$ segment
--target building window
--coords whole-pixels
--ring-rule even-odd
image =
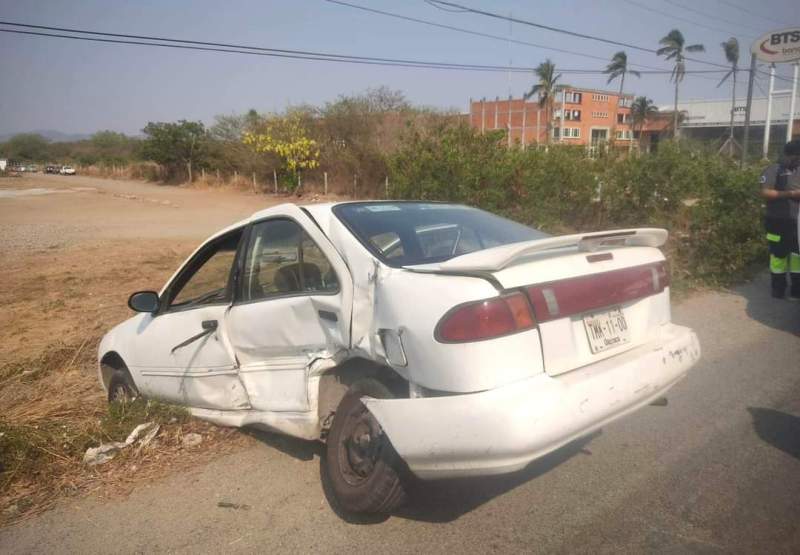
[[[618,104],[621,107],[630,107],[632,103],[632,98],[629,98],[623,97],[619,99]]]
[[[592,117],[598,119],[607,119],[609,116],[608,112],[593,111],[592,113]]]
[[[628,114],[622,113],[618,113],[617,116],[617,123],[620,124],[627,124],[629,119]]]
[[[563,130],[563,138],[580,138],[580,128],[574,128],[565,127]],[[559,139],[563,128],[554,127],[552,131],[553,131],[553,139]]]
[[[582,99],[582,93],[578,92],[565,92],[565,102],[569,103],[573,103],[580,104]]]
[[[572,121],[580,121],[581,117],[581,111],[579,110],[565,110],[564,115],[564,119]]]
[[[592,95],[592,99],[593,101],[602,102],[608,102],[609,98],[609,96],[604,94],[594,94]]]
[[[616,133],[616,138],[619,140],[630,140],[631,138],[631,131],[629,130],[617,130]]]

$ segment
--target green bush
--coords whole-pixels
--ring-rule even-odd
[[[663,142],[656,153],[629,156],[625,153],[608,154],[592,160],[583,148],[555,145],[539,149],[506,149],[503,132],[480,133],[464,125],[441,125],[432,129],[409,128],[388,161],[392,185],[391,193],[395,198],[441,200],[465,203],[508,216],[513,219],[553,233],[562,233],[626,227],[656,226],[668,229],[672,235],[666,247],[673,269],[673,276],[681,285],[728,284],[742,277],[753,264],[763,258],[760,197],[756,194],[757,172],[755,168],[739,169],[733,161],[688,143]]]

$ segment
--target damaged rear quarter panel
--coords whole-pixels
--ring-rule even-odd
[[[440,343],[434,337],[435,328],[442,317],[455,306],[465,302],[498,296],[498,292],[489,282],[481,278],[417,273],[406,270],[382,267],[380,276],[376,283],[375,306],[375,329],[400,329],[404,351],[408,362],[407,370],[410,381],[427,388],[455,392],[469,392],[489,389],[543,372],[538,330],[534,329],[490,340],[456,344]]]

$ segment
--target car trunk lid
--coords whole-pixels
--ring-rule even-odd
[[[558,375],[624,352],[657,337],[661,326],[669,321],[668,274],[662,253],[656,248],[666,242],[667,232],[659,229],[636,229],[597,233],[573,235],[507,245],[456,257],[438,265],[417,266],[409,269],[439,273],[462,273],[482,275],[493,280],[504,290],[522,289],[530,300],[540,333],[545,370],[549,375]]]

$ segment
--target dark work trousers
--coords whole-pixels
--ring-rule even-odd
[[[770,259],[770,268],[772,284],[772,296],[778,298],[783,298],[786,292],[787,280],[786,274],[789,273],[791,278],[791,286],[790,293],[792,297],[800,298],[800,250],[798,246],[798,239],[797,220],[789,218],[769,218],[765,219],[766,237],[769,245]]]

